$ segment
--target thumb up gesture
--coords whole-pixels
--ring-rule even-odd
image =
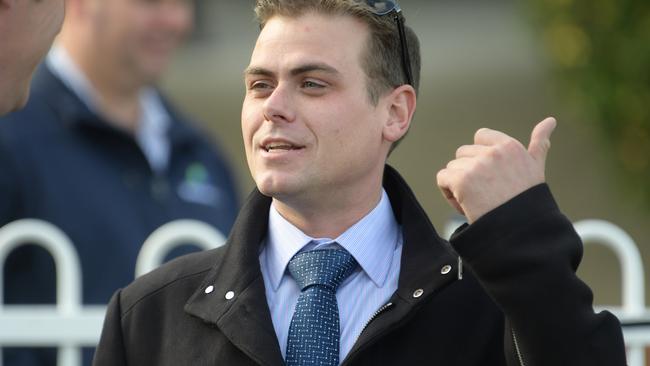
[[[545,181],[545,163],[550,144],[550,137],[556,126],[556,119],[547,118],[535,126],[532,132],[530,142],[527,148],[515,139],[501,132],[485,128],[480,129],[475,133],[473,145],[464,145],[457,149],[456,158],[448,163],[446,167],[437,173],[437,183],[448,202],[472,223],[485,214],[530,188]]]

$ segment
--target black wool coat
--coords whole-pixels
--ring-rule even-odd
[[[342,364],[349,365],[542,366],[620,366],[626,363],[620,323],[611,313],[593,313],[591,290],[574,275],[582,253],[582,245],[570,222],[560,213],[547,186],[543,184],[532,188],[455,233],[450,244],[439,237],[412,192],[396,171],[387,166],[383,182],[396,218],[402,227],[404,242],[398,288],[387,305],[369,323]],[[151,365],[284,365],[268,309],[258,257],[267,228],[270,199],[254,191],[239,216],[226,246],[215,250],[185,256],[163,266],[116,293],[110,303],[100,343],[95,355],[94,366]],[[463,276],[459,279],[459,254],[463,261]]]

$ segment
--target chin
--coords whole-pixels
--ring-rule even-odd
[[[163,56],[154,56],[150,57],[141,64],[141,69],[142,73],[147,79],[152,80],[158,80],[167,70],[169,66],[170,56],[172,55],[165,55]]]
[[[286,180],[271,174],[265,174],[263,175],[259,175],[255,177],[256,187],[263,195],[276,198],[289,194],[292,190],[290,186]]]
[[[256,186],[257,188],[263,195],[271,197],[277,197],[277,196],[282,194],[282,190],[278,186],[273,184],[269,184],[269,182],[256,182]]]
[[[23,93],[18,93],[13,101],[10,100],[10,103],[5,105],[0,104],[0,116],[9,113],[22,109],[27,104],[29,97],[29,86],[23,90]],[[7,110],[2,110],[5,109]]]

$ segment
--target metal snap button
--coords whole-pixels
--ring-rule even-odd
[[[451,272],[452,268],[452,266],[450,265],[444,265],[441,270],[441,274],[445,275]]]
[[[204,292],[207,294],[211,294],[209,293],[213,292],[214,288],[215,287],[211,285],[207,287]]]
[[[413,296],[414,298],[418,298],[422,296],[424,292],[422,289],[418,289],[414,291]]]

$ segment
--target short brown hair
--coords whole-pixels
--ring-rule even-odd
[[[356,0],[257,0],[255,8],[256,19],[262,29],[273,16],[298,17],[309,12],[332,15],[348,15],[360,20],[369,26],[369,42],[361,61],[367,78],[367,87],[370,98],[374,105],[384,93],[408,82],[403,68],[400,41],[396,23],[392,16],[376,16],[365,2]],[[408,46],[413,82],[412,86],[417,92],[419,87],[420,71],[420,50],[418,38],[411,28],[405,24],[406,41]]]

